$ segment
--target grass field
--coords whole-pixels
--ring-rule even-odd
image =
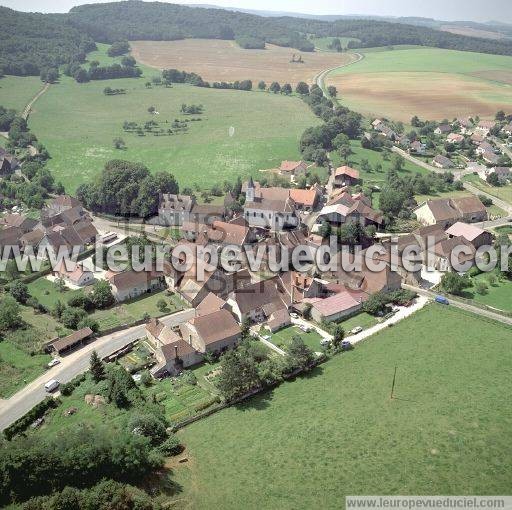
[[[21,306],[21,315],[24,326],[4,334],[0,344],[0,398],[9,396],[37,377],[45,371],[45,366],[51,358],[45,354],[40,354],[43,343],[56,337],[66,334],[68,330],[60,324],[51,316],[35,312],[31,307]]]
[[[97,321],[100,328],[100,332],[124,325],[128,325],[143,318],[145,314],[155,317],[171,313],[183,309],[184,305],[176,295],[168,296],[165,291],[161,291],[145,295],[131,301],[119,304],[111,308],[104,310],[98,310],[92,313],[90,317]],[[168,305],[167,309],[162,313],[156,305],[162,298]]]
[[[43,85],[39,77],[29,77],[5,76],[4,78],[0,78],[0,105],[8,108],[12,108],[16,110],[20,113],[29,101],[42,89]]]
[[[350,143],[353,154],[349,158],[348,165],[360,170],[360,176],[365,185],[374,185],[381,186],[386,180],[386,176],[388,171],[392,165],[391,159],[383,160],[383,152],[375,151],[363,148],[359,140],[352,140]],[[413,173],[427,174],[428,170],[409,161],[405,160],[403,165],[403,169],[400,173],[402,176]],[[337,167],[345,164],[336,152],[332,152],[331,157],[333,164]],[[360,165],[363,159],[367,159],[372,168],[372,172],[365,172],[361,170]],[[381,171],[376,171],[376,167],[379,163],[382,167]]]
[[[305,128],[320,122],[299,98],[271,94],[228,90],[213,90],[178,84],[172,88],[156,87],[149,89],[144,86],[147,78],[109,80],[78,84],[64,76],[60,83],[53,86],[37,103],[37,108],[30,118],[30,126],[48,149],[52,157],[48,164],[56,179],[64,183],[68,192],[73,192],[79,184],[90,181],[100,172],[106,161],[116,158],[142,162],[153,171],[171,170],[183,186],[197,184],[204,188],[250,174],[257,177],[260,170],[275,167],[284,159],[299,159],[298,141]],[[150,120],[156,120],[166,129],[176,118],[183,120],[191,116],[179,115],[182,103],[204,105],[204,112],[198,122],[190,122],[188,132],[169,136],[141,135],[123,132],[123,121],[136,122],[141,125]],[[103,89],[107,87],[128,89],[125,95],[104,96]],[[126,142],[127,150],[115,150],[112,140],[119,136]],[[147,109],[155,105],[160,115],[148,114]]]
[[[499,279],[491,286],[487,280],[485,273],[472,278],[474,284],[480,281],[485,282],[488,286],[488,291],[484,294],[477,293],[475,287],[470,288],[465,291],[465,296],[478,302],[495,308],[509,312],[512,312],[512,281],[504,278],[503,279]]]
[[[49,355],[42,355],[40,354],[31,356],[19,348],[8,340],[4,340],[0,342],[0,398],[6,398],[25,386],[27,382],[31,381],[43,373],[46,365],[51,359]]]
[[[512,204],[512,184],[508,184],[497,187],[489,185],[477,176],[475,175],[466,175],[463,179],[471,182],[475,186],[481,190],[502,200],[511,204]]]
[[[306,333],[294,325],[288,327],[271,334],[270,342],[279,347],[285,350],[290,344],[294,336],[300,337],[304,342],[308,346],[315,352],[321,351],[321,347],[320,342],[322,337],[314,330]]]
[[[509,109],[512,99],[512,57],[430,48],[412,48],[406,49],[382,51],[361,50],[366,57],[355,65],[337,69],[327,76],[327,84],[334,84],[339,89],[342,103],[353,109],[369,116],[383,116],[408,122],[414,114],[427,119],[441,119],[467,115],[491,117],[500,109]]]
[[[157,69],[173,68],[198,73],[205,81],[229,81],[251,79],[255,87],[260,80],[267,82],[267,86],[273,81],[295,85],[299,80],[312,84],[315,76],[322,71],[349,62],[353,59],[353,55],[345,53],[318,52],[302,53],[295,49],[276,46],[267,44],[266,49],[256,50],[241,49],[234,41],[216,40],[187,39],[175,41],[131,41],[132,54],[138,62]],[[302,56],[303,63],[291,63],[293,54]]]
[[[198,509],[214,508],[237,509],[242,501],[245,509],[343,508],[345,495],[370,494],[501,494],[509,491],[512,481],[512,409],[504,404],[512,391],[510,329],[447,307],[431,305],[410,318],[364,342],[348,354],[335,357],[308,376],[284,384],[275,390],[188,426],[179,434],[186,445],[187,464],[176,464],[173,478],[185,488],[179,497],[182,507]],[[389,399],[389,393],[395,365],[398,369],[394,401]]]
[[[59,301],[66,305],[70,298],[82,293],[82,290],[72,290],[66,287],[61,293],[57,288],[53,282],[43,277],[28,284],[28,288],[30,295],[34,297],[43,305],[52,310],[56,303]]]

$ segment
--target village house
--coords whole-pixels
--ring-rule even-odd
[[[511,168],[509,167],[494,167],[490,169],[489,168],[489,173],[495,173],[502,184],[505,184],[512,176]]]
[[[338,188],[355,185],[359,182],[359,171],[348,166],[341,166],[335,170],[334,181],[334,187]]]
[[[146,293],[162,289],[165,281],[163,275],[154,271],[136,271],[131,268],[121,272],[116,272],[108,271],[105,276],[106,280],[110,283],[112,292],[116,301],[119,302],[135,298]]]
[[[327,296],[327,292],[324,284],[321,280],[306,273],[294,271],[287,271],[278,276],[280,284],[284,292],[282,295],[284,302],[290,307],[297,303],[301,302],[306,298],[322,298]]]
[[[380,119],[375,119],[372,123],[372,127],[376,130],[378,130],[381,125],[383,125],[383,121]]]
[[[343,192],[334,196],[321,210],[317,219],[317,224],[319,227],[322,223],[326,222],[335,227],[340,226],[346,223],[359,223],[363,226],[374,225],[378,227],[383,224],[382,214],[372,208],[369,204],[369,200],[364,195],[360,194],[352,196],[347,192]]]
[[[494,153],[495,149],[493,145],[492,145],[488,142],[484,140],[484,141],[479,144],[475,152],[480,155],[482,155],[486,152],[490,152]]]
[[[158,319],[152,318],[145,326],[146,335],[148,342],[154,350],[157,361],[157,365],[152,368],[151,372],[154,377],[160,377],[168,374],[172,376],[178,375],[184,369],[197,364],[201,362],[203,358],[202,354],[198,352],[189,344],[183,340],[180,336]]]
[[[474,145],[478,145],[485,141],[485,137],[480,133],[475,133],[471,135],[471,141]]]
[[[45,206],[43,212],[42,211],[43,216],[50,217],[55,216],[65,211],[75,208],[83,208],[79,200],[69,195],[59,195],[53,199],[48,202]]]
[[[208,352],[214,354],[219,354],[230,348],[232,348],[238,344],[241,338],[241,328],[231,313],[227,309],[222,309],[206,315],[198,316],[180,325],[180,331],[184,340],[197,351],[203,353]]]
[[[94,283],[94,275],[92,271],[86,268],[84,268],[83,263],[68,261],[67,266],[63,259],[61,262],[53,272],[53,276],[54,276],[74,285],[82,287]]]
[[[489,134],[492,129],[494,129],[497,123],[496,121],[488,120],[481,120],[477,125],[475,129],[475,131],[476,131],[481,134],[485,137]]]
[[[174,194],[160,194],[159,198],[158,215],[150,220],[149,222],[158,224],[164,226],[178,226],[183,225],[184,222],[189,222],[192,209],[196,203],[194,197],[188,195]]]
[[[397,137],[398,136],[396,132],[386,125],[381,125],[378,130],[379,130],[382,135],[392,141],[395,141]]]
[[[315,185],[308,189],[290,189],[290,197],[293,201],[297,209],[301,211],[305,211],[312,212],[317,208],[319,201],[321,197],[321,193],[319,187]]]
[[[180,282],[177,290],[181,297],[190,304],[194,308],[205,299],[208,294],[212,293],[224,299],[232,292],[236,289],[241,289],[250,283],[250,274],[245,268],[238,271],[226,272],[222,268],[214,267],[204,261],[198,259],[184,275]]]
[[[228,308],[227,302],[212,292],[209,292],[206,296],[195,308],[195,313],[196,317],[207,315],[214,312],[219,310]]]
[[[275,231],[297,228],[300,224],[300,219],[296,205],[290,195],[290,190],[283,188],[264,188],[260,186],[256,186],[251,177],[246,186],[246,200],[244,206],[244,217],[250,226],[265,228]]]
[[[434,131],[435,134],[438,135],[447,135],[451,130],[451,126],[448,124],[440,124]]]
[[[429,267],[442,272],[452,270],[452,259],[456,260],[461,264],[466,263],[470,263],[472,267],[475,260],[475,255],[476,251],[473,245],[462,236],[452,237],[439,242],[429,249],[429,258],[430,262]],[[462,246],[467,252],[463,253],[459,251]]]
[[[416,140],[410,144],[409,151],[410,153],[423,154],[425,153],[426,149],[426,144],[425,144],[420,141]]]
[[[473,247],[477,249],[481,246],[488,245],[488,246],[492,245],[493,239],[493,235],[489,232],[480,228],[475,225],[468,224],[463,222],[457,222],[445,231],[449,238],[455,238],[462,237],[467,241],[473,245]]]
[[[458,118],[456,122],[451,125],[454,126],[458,126],[460,129],[461,133],[465,135],[471,133],[473,129],[473,123],[471,118],[469,117],[465,117],[467,118]]]
[[[512,136],[512,123],[509,123],[502,128],[502,132],[508,136]]]
[[[379,270],[375,271],[370,268],[366,259],[367,250],[362,250],[350,256],[349,259],[350,263],[360,266],[360,270],[352,270],[348,271],[344,269],[342,261],[342,251],[336,255],[336,269],[333,271],[328,271],[322,274],[322,278],[336,284],[341,284],[345,286],[347,290],[363,292],[368,296],[377,292],[389,292],[401,288],[402,280],[402,276],[398,271],[391,268],[391,264],[389,260],[389,254],[383,244],[382,246],[384,254],[382,257],[376,253],[372,259],[377,262],[382,262],[382,266]]]
[[[411,143],[410,139],[405,135],[399,135],[396,140],[396,143],[402,147],[402,148],[407,149],[410,147],[410,143]]]
[[[454,168],[454,163],[448,158],[442,155],[437,155],[433,160],[433,165],[439,168],[445,169]]]
[[[447,142],[451,144],[459,144],[463,142],[464,140],[464,136],[460,134],[456,133],[450,133],[447,137]]]
[[[227,302],[239,322],[242,323],[246,320],[257,323],[262,323],[268,321],[278,310],[287,309],[284,292],[277,277],[248,285],[241,289],[236,290],[228,296]]]
[[[419,222],[425,225],[433,225],[437,223],[445,227],[445,228],[461,220],[470,223],[485,221],[488,219],[487,210],[478,197],[474,196],[467,196],[465,197],[430,200],[428,200],[420,205],[413,211]]]
[[[0,227],[5,228],[17,227],[23,234],[30,232],[35,228],[38,223],[36,220],[29,218],[25,215],[18,213],[9,213],[0,218]]]
[[[500,159],[500,158],[497,154],[492,151],[484,151],[482,155],[483,160],[487,163],[490,164],[495,165],[499,163]]]
[[[330,296],[325,298],[306,298],[302,301],[305,306],[308,302],[311,306],[311,315],[314,320],[319,323],[324,322],[333,322],[349,316],[353,315],[361,310],[363,302],[368,296],[363,292],[349,290],[342,286],[342,289]]]
[[[11,154],[1,147],[0,148],[0,176],[5,177],[11,175],[15,170],[19,168],[19,163],[17,159]]]
[[[279,174],[283,176],[288,177],[290,181],[294,181],[306,175],[307,165],[304,161],[282,161],[279,170]]]

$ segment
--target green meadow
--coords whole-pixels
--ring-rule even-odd
[[[392,50],[384,48],[355,50],[365,55],[364,59],[355,66],[335,69],[331,75],[359,73],[384,72],[402,72],[471,73],[477,71],[491,71],[499,70],[510,71],[512,64],[512,57],[442,49],[426,47],[405,46]]]
[[[283,159],[299,159],[298,141],[305,128],[320,122],[305,104],[297,98],[266,93],[229,90],[215,90],[184,85],[146,87],[146,83],[159,72],[142,66],[144,76],[139,78],[93,81],[82,85],[64,76],[39,99],[35,111],[30,118],[30,127],[47,147],[52,158],[47,165],[58,180],[62,181],[69,192],[73,192],[80,183],[88,182],[96,176],[108,160],[117,158],[145,163],[152,171],[171,170],[182,186],[197,185],[204,188],[250,174],[257,177],[260,170],[276,167]],[[126,120],[142,126],[149,121],[156,121],[165,134],[158,136],[150,133],[140,136],[134,132],[125,132],[122,125]],[[88,55],[89,61],[98,60],[102,65],[114,62],[105,53],[105,45],[99,45],[99,50]],[[179,109],[184,104],[204,105],[202,115],[182,115]],[[166,133],[176,119],[182,122],[187,121],[188,130],[170,135]],[[102,91],[107,87],[126,90],[125,94],[107,96]],[[114,149],[113,139],[121,137],[126,145],[125,149]],[[147,109],[152,106],[156,108],[157,114],[150,114]]]
[[[0,79],[0,106],[15,109],[20,114],[28,102],[42,89],[43,85],[39,77],[30,76],[30,77],[6,76]]]
[[[204,509],[209,508],[239,509],[241,500],[245,509],[343,508],[345,495],[372,494],[505,494],[512,484],[512,409],[506,403],[512,390],[510,341],[512,329],[451,308],[432,304],[391,328],[385,330],[356,346],[355,350],[335,357],[305,377],[285,383],[276,389],[186,427],[179,435],[187,447],[184,455],[189,462],[176,464],[172,477],[182,486],[182,492],[176,496],[182,508]],[[397,374],[394,399],[390,399],[390,389],[395,367]]]

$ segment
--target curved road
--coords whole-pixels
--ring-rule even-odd
[[[314,83],[318,85],[322,90],[327,97],[330,95],[328,94],[324,84],[324,80],[327,75],[334,70],[352,65],[360,61],[364,58],[364,55],[359,53],[347,53],[356,57],[356,58],[350,62],[345,63],[320,72],[314,78]]]
[[[25,414],[48,395],[44,389],[44,384],[52,379],[56,379],[62,383],[68,382],[78,375],[89,370],[89,362],[92,351],[97,351],[101,358],[105,357],[124,347],[134,341],[145,336],[145,325],[140,325],[98,338],[81,348],[62,358],[60,364],[50,369],[8,399],[0,401],[0,430],[4,429]],[[195,313],[195,309],[187,309],[164,317],[160,319],[168,326],[172,327],[193,318]]]

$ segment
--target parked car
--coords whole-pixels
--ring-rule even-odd
[[[290,312],[290,317],[294,319],[299,319],[299,315],[297,313],[293,312],[291,314]]]
[[[342,350],[345,351],[351,350],[353,347],[350,341],[346,340],[343,340],[341,344]]]
[[[271,340],[271,336],[269,335],[264,335],[260,338],[262,338],[267,341],[270,341]]]
[[[320,345],[323,347],[328,347],[331,343],[332,342],[328,339],[324,338],[320,341]]]
[[[303,332],[308,333],[312,330],[311,329],[309,326],[303,325],[299,325],[299,327]]]
[[[363,328],[359,326],[354,328],[350,331],[350,334],[354,335],[359,333],[363,331]]]
[[[57,365],[61,363],[61,360],[57,358],[54,358],[47,364],[47,368],[52,368],[52,367]]]
[[[51,393],[58,389],[59,385],[60,387],[60,382],[57,380],[53,379],[49,381],[44,385],[45,392]]]
[[[439,295],[435,297],[435,302],[445,305],[449,305],[449,302],[447,298]]]

